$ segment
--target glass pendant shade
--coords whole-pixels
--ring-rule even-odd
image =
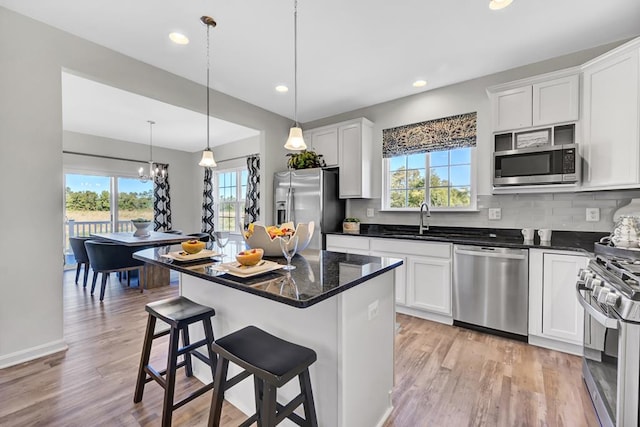
[[[299,127],[291,127],[290,130],[289,136],[284,146],[287,150],[305,150],[307,147],[304,141],[303,136],[302,129]]]
[[[498,10],[506,7],[512,3],[512,0],[491,0],[489,4],[489,8],[492,10]]]
[[[205,149],[202,154],[202,157],[199,163],[199,166],[212,168],[217,166],[217,165],[214,159],[212,151],[209,149]]]

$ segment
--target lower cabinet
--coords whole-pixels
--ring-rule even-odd
[[[348,253],[354,254],[369,255],[369,238],[356,236],[332,235],[326,235],[326,248],[328,251]]]
[[[327,239],[327,249],[351,253],[363,253],[368,248],[368,255],[399,258],[403,260],[403,265],[395,269],[395,275],[396,311],[405,314],[449,324],[452,324],[452,247],[451,243],[429,242],[418,242],[414,240],[386,239],[330,235]]]
[[[408,276],[407,283],[407,301],[406,306],[448,316],[452,316],[451,292],[452,288],[451,271],[452,273],[452,264],[451,259],[441,258],[422,257],[410,256],[407,263]]]
[[[582,351],[584,324],[584,312],[576,297],[575,286],[579,270],[587,266],[588,258],[572,252],[531,249],[529,256],[530,267],[529,290],[529,343],[535,345],[580,355]]]

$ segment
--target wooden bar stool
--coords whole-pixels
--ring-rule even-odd
[[[149,313],[133,402],[137,403],[142,400],[145,384],[153,380],[164,388],[164,399],[162,415],[162,427],[170,426],[173,411],[213,388],[213,381],[193,392],[181,401],[174,403],[174,395],[176,372],[178,368],[185,367],[187,377],[193,376],[191,355],[196,357],[211,367],[212,377],[214,375],[217,357],[210,346],[215,342],[210,319],[216,314],[214,309],[196,303],[186,298],[180,296],[147,304],[145,309]],[[153,339],[169,334],[169,349],[166,369],[159,371],[155,370],[149,363]],[[203,323],[205,338],[194,343],[190,343],[188,326],[199,321]],[[157,318],[169,324],[170,328],[161,332],[155,333],[155,326]],[[202,346],[207,346],[208,357],[196,350]],[[180,332],[182,332],[183,347],[179,347],[179,340]],[[179,364],[177,360],[179,355],[183,355],[183,359]]]
[[[314,350],[281,339],[253,326],[248,326],[217,340],[212,346],[214,352],[218,354],[219,358],[214,379],[214,389],[208,425],[212,427],[219,427],[225,391],[229,389],[250,375],[254,375],[254,384],[256,407],[256,413],[243,422],[239,427],[247,427],[257,421],[259,427],[274,427],[287,417],[298,425],[317,427],[317,421],[308,367],[318,359]],[[277,389],[289,382],[296,375],[299,379],[301,393],[284,406],[277,402]],[[227,381],[227,374],[229,361],[241,367],[245,370]],[[292,412],[302,404],[304,408],[305,419]]]

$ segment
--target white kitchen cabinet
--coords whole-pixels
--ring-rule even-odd
[[[406,255],[395,252],[389,252],[394,247],[388,248],[394,245],[387,245],[391,241],[388,239],[371,239],[370,244],[371,249],[370,254],[371,256],[390,257],[402,259],[403,265],[394,269],[395,275],[395,298],[396,304],[406,305],[406,299],[407,277],[406,273],[408,260]]]
[[[639,61],[640,39],[636,39],[609,52],[583,65],[583,137],[581,150],[583,159],[583,189],[610,189],[636,187],[640,182],[640,139],[639,134],[640,84]]]
[[[369,238],[361,236],[327,235],[326,242],[327,250],[341,252],[403,259],[403,265],[395,269],[396,312],[448,324],[453,324],[452,311],[452,247],[451,243],[433,242],[424,242],[412,240],[376,238]]]
[[[532,88],[529,84],[528,86],[511,89],[498,92],[492,95],[491,100],[492,105],[493,131],[499,131],[529,127],[532,125]]]
[[[407,297],[407,306],[447,316],[452,316],[451,292],[452,290],[451,269],[451,259],[446,259],[410,256],[407,260],[408,264]]]
[[[339,198],[370,198],[372,194],[372,181],[371,177],[372,157],[372,123],[366,119],[362,118],[354,121],[342,124],[338,128],[338,145],[339,175]]]
[[[579,270],[586,267],[589,258],[573,252],[558,251],[535,249],[529,249],[529,343],[556,350],[577,354],[581,354],[582,350],[584,325],[584,312],[576,297],[575,286]]]
[[[370,239],[366,237],[337,235],[326,235],[326,250],[331,251],[365,255],[369,255],[370,247]]]
[[[491,103],[493,126],[493,132],[500,132],[508,130],[523,129],[561,123],[574,122],[579,120],[579,101],[580,97],[579,84],[579,69],[573,68],[528,78],[487,88]]]
[[[390,239],[371,239],[370,248],[370,254],[376,256],[389,256],[403,259],[404,263],[402,267],[396,269],[396,310],[401,313],[449,324],[452,324],[452,304],[451,300],[452,282],[451,276],[452,268],[452,247],[450,243],[430,242],[421,242],[412,240]]]
[[[540,126],[566,122],[574,122],[579,120],[579,75],[575,74],[569,76],[550,80],[533,84],[532,89],[533,100],[532,123],[533,126]]]
[[[304,134],[305,141],[317,154],[322,154],[327,166],[339,166],[339,198],[368,198],[372,197],[373,186],[371,177],[372,169],[372,155],[373,123],[365,118],[360,118],[308,130]]]
[[[305,141],[309,148],[317,153],[322,155],[327,167],[339,166],[338,155],[338,131],[337,127],[332,126],[330,127],[325,127],[307,131],[304,134]]]

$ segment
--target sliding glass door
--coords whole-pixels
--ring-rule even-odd
[[[139,179],[123,177],[116,178],[116,208],[113,213],[117,231],[127,231],[132,230],[131,219],[143,218],[153,221],[153,184],[150,182],[142,183]]]
[[[140,217],[153,220],[153,182],[144,183],[136,178],[68,173],[65,176],[65,197],[64,212],[65,216],[64,233],[65,264],[76,264],[69,243],[69,237],[76,236],[88,236],[93,233],[99,233],[133,231],[133,227],[130,220]]]

